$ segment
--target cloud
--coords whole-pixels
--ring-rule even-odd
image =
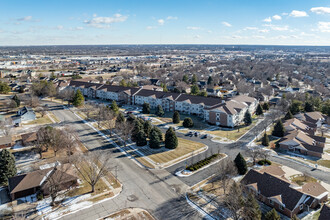
[[[330,32],[330,22],[318,22],[318,27],[319,31],[324,32]]]
[[[76,27],[75,30],[83,30],[85,28],[78,26],[80,27]]]
[[[169,16],[165,19],[168,20],[177,20],[179,18],[174,16],[173,16]]]
[[[290,14],[291,17],[306,17],[309,15],[304,11],[293,10]]]
[[[267,18],[266,18],[262,21],[267,22],[271,22],[273,20],[269,17]]]
[[[55,28],[58,30],[62,30],[64,27],[61,25],[59,25]]]
[[[242,30],[257,30],[259,28],[255,27],[246,27]]]
[[[232,25],[230,23],[223,21],[225,22],[222,22],[223,25],[227,27],[231,27]]]
[[[283,18],[279,15],[275,15],[271,17],[275,20],[281,20]]]
[[[189,26],[185,29],[192,30],[199,30],[202,28],[200,27]]]
[[[194,38],[196,39],[200,39],[202,37],[199,35],[195,35]]]
[[[152,26],[147,26],[146,28],[147,30],[151,30],[156,28],[158,27]]]
[[[262,29],[258,31],[261,33],[268,33],[270,31],[267,29]]]
[[[158,20],[157,21],[159,25],[164,25],[165,22],[164,19],[160,19]]]
[[[330,14],[330,7],[314,7],[309,10],[312,12],[318,14]]]
[[[19,18],[18,17],[17,21],[31,21],[32,20],[32,16],[25,16],[27,17]]]
[[[114,16],[110,17],[94,17],[90,20],[85,20],[84,23],[90,26],[98,28],[109,28],[110,26],[110,24],[114,23],[123,22],[127,20],[127,16],[124,16],[120,14],[115,14]]]

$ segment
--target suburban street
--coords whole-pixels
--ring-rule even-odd
[[[199,219],[201,218],[196,211],[189,206],[183,194],[187,188],[187,185],[177,178],[169,173],[165,170],[149,170],[140,167],[114,147],[101,136],[91,128],[85,124],[70,111],[54,104],[49,103],[51,111],[61,120],[73,127],[77,132],[82,143],[91,150],[100,150],[109,155],[113,167],[117,166],[117,172],[119,181],[123,184],[123,190],[116,198],[111,199],[78,212],[63,217],[63,219],[97,219],[124,208],[131,207],[138,207],[148,210],[154,216],[159,219]],[[114,173],[114,169],[111,171]]]
[[[215,143],[208,139],[201,139],[197,137],[189,137],[190,140],[200,142],[209,146],[207,151],[165,169],[158,170],[142,168],[134,160],[129,158],[113,146],[93,129],[83,122],[68,109],[64,109],[61,105],[48,102],[50,109],[62,122],[60,124],[67,124],[73,127],[77,132],[82,143],[90,150],[100,150],[109,155],[113,167],[112,174],[117,165],[117,173],[119,181],[123,184],[123,190],[117,197],[92,206],[91,207],[63,217],[63,219],[94,219],[106,216],[106,215],[127,207],[136,207],[143,208],[147,210],[158,219],[200,219],[201,217],[198,212],[190,207],[184,198],[184,194],[189,187],[209,177],[217,172],[217,168],[221,166],[219,163],[212,165],[193,175],[188,177],[177,177],[173,174],[193,161],[197,161],[205,157],[218,152],[227,154],[229,159],[234,159],[238,152],[246,153],[247,145],[255,136],[263,131],[265,123],[270,124],[272,120],[266,116],[264,120],[248,132],[238,142],[227,144]],[[330,183],[329,173],[321,170],[313,170],[294,161],[287,160],[277,157],[271,156],[270,159],[275,162],[288,166],[301,172],[306,173],[314,177],[327,183]],[[177,133],[177,137],[189,139],[188,137],[181,133]]]

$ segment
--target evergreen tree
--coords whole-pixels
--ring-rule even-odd
[[[265,132],[263,137],[262,140],[262,145],[265,146],[269,146],[269,138],[266,132]]]
[[[250,125],[252,122],[252,118],[250,112],[247,110],[244,116],[243,122],[244,120],[245,125]]]
[[[161,143],[163,140],[163,135],[161,131],[157,126],[153,126],[152,131],[150,132],[154,132],[153,131],[157,133],[159,140]]]
[[[144,103],[142,107],[142,113],[145,114],[150,114],[150,107],[149,103]]]
[[[136,145],[139,146],[143,146],[147,145],[147,142],[145,134],[143,130],[140,130],[137,135],[136,138]]]
[[[302,102],[298,100],[293,100],[291,106],[290,104],[290,108],[289,108],[292,114],[295,115],[301,112],[302,110]]]
[[[313,107],[312,103],[308,102],[305,102],[304,108],[305,112],[313,112],[314,110],[314,105]]]
[[[121,86],[126,87],[127,85],[127,84],[125,80],[126,79],[122,79],[119,84]]]
[[[120,112],[119,113],[117,116],[116,121],[117,123],[121,123],[125,121],[125,119],[124,115]]]
[[[155,129],[152,129],[151,134],[150,132],[150,137],[149,144],[150,148],[154,148],[155,149],[160,148],[161,139],[160,141],[159,136],[159,135]]]
[[[271,211],[267,212],[265,216],[265,220],[281,220],[280,216],[279,215],[275,209],[273,208]]]
[[[73,105],[76,107],[80,106],[84,104],[84,100],[85,100],[83,95],[79,89],[78,89],[75,94],[73,98]]]
[[[198,86],[194,84],[194,85],[191,86],[191,94],[194,95],[198,95],[200,91]]]
[[[119,108],[115,100],[113,100],[110,107],[112,111],[116,114],[120,113],[119,112]]]
[[[135,119],[134,122],[134,127],[132,131],[131,138],[132,141],[136,142],[137,140],[137,136],[140,131],[143,130],[143,126],[139,120],[137,119]]]
[[[191,128],[195,125],[194,124],[193,120],[189,117],[185,118],[183,122],[183,126],[186,128]]]
[[[11,90],[10,86],[5,82],[0,81],[0,93],[3,94],[8,94]]]
[[[207,97],[207,92],[204,90],[202,91],[197,95]]]
[[[184,75],[182,79],[182,81],[183,81],[188,84],[189,84],[189,79],[187,75]]]
[[[164,116],[164,114],[165,114],[163,109],[161,105],[157,105],[156,110],[156,115],[160,117]]]
[[[252,193],[248,193],[247,198],[245,202],[244,211],[244,219],[259,220],[261,220],[262,214],[258,203],[255,197]]]
[[[241,154],[242,153],[238,153],[238,154],[235,159],[234,161],[237,168],[238,172],[240,175],[244,175],[247,171],[247,166],[246,162],[244,158]]]
[[[293,116],[290,110],[289,109],[284,118],[286,120],[288,120],[293,118]]]
[[[12,153],[8,150],[6,149],[4,149],[0,151],[0,185],[7,185],[8,183],[8,179],[16,175],[17,172],[15,162],[15,158]]]
[[[258,104],[256,111],[256,115],[262,115],[263,114],[263,110],[260,104]]]
[[[213,83],[213,79],[210,75],[207,82],[208,85],[212,85]]]
[[[15,94],[12,99],[13,100],[16,102],[17,107],[21,106],[20,105],[20,100],[16,94]]]
[[[144,132],[146,137],[149,137],[152,127],[152,125],[150,121],[145,121],[143,127]]]
[[[178,111],[175,111],[173,114],[172,118],[173,124],[177,124],[180,123],[180,115]]]
[[[193,84],[197,83],[198,80],[196,74],[193,74],[191,83]]]
[[[175,149],[178,145],[178,140],[174,131],[172,127],[171,127],[166,131],[165,138],[165,147],[169,149]]]
[[[285,130],[283,124],[281,120],[278,120],[275,126],[274,127],[274,131],[273,129],[272,135],[278,137],[283,137],[285,132]]]
[[[270,103],[267,102],[263,103],[263,104],[262,108],[267,111],[268,111],[270,107],[269,108],[269,104]]]

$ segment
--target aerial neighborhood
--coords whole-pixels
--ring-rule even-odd
[[[179,219],[288,220],[330,220],[330,70],[329,65],[330,49],[326,47],[293,46],[211,45],[188,44],[178,45],[128,45],[30,46],[0,47],[0,219],[120,219],[175,220]],[[87,27],[114,31],[117,27],[112,25],[134,17],[117,14],[110,18],[98,17],[96,13],[91,20],[83,22]],[[165,19],[158,20],[158,26],[150,26],[147,31],[156,31],[179,19],[170,16]],[[273,31],[280,28],[271,22],[280,22],[280,18],[274,15],[265,21]],[[84,28],[68,28],[64,26],[54,29],[66,32],[74,30],[83,32]],[[33,18],[18,19],[17,23],[40,22]],[[187,31],[206,31],[202,28],[188,27]],[[263,31],[250,26],[243,31]],[[235,28],[229,24],[224,23],[225,28]]]

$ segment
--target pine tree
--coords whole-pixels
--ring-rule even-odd
[[[145,134],[143,130],[140,130],[137,135],[136,138],[136,145],[139,146],[143,146],[147,145],[146,135]]]
[[[265,146],[269,146],[269,138],[266,132],[265,132],[263,137],[262,140],[262,145]]]
[[[193,74],[191,82],[193,84],[197,83],[198,80],[196,74]]]
[[[251,115],[249,111],[245,111],[247,112],[245,113],[243,121],[244,121],[245,125],[250,125],[252,123],[252,119]]]
[[[267,102],[263,103],[263,104],[262,108],[267,111],[268,111],[270,107],[269,108],[269,104],[270,103]]]
[[[160,148],[160,144],[161,142],[159,138],[159,135],[155,129],[152,129],[151,134],[150,132],[150,137],[149,144],[150,148],[154,148],[155,149]]]
[[[149,103],[144,103],[142,107],[142,113],[145,114],[150,114],[150,107]]]
[[[283,137],[285,133],[285,130],[283,124],[281,120],[278,120],[275,126],[274,127],[274,131],[273,129],[272,135],[278,137]]]
[[[263,114],[263,110],[260,104],[258,104],[256,111],[256,115],[262,115]]]
[[[188,117],[186,118],[185,118],[183,122],[183,126],[186,128],[192,128],[194,125],[194,123],[192,119]]]
[[[80,106],[84,104],[84,100],[85,100],[83,95],[79,89],[78,89],[75,94],[73,100],[73,105],[76,107]]]
[[[110,107],[112,111],[116,114],[120,113],[119,112],[119,108],[115,100],[113,100],[111,104],[111,107]]]
[[[0,151],[0,185],[7,185],[8,183],[8,179],[16,175],[17,172],[15,162],[15,158],[12,153],[8,150],[6,149],[4,149]]]
[[[279,215],[275,209],[273,208],[271,211],[267,212],[265,216],[265,220],[281,220],[280,216]]]
[[[308,102],[305,102],[304,108],[305,112],[313,112],[314,110],[314,105],[313,107],[312,103]]]
[[[120,111],[119,114],[118,114],[116,119],[116,123],[121,123],[125,121],[125,117],[124,116]]]
[[[191,86],[191,94],[194,95],[198,95],[200,91],[198,86],[194,84],[194,85]]]
[[[20,105],[20,100],[16,94],[15,94],[12,99],[13,100],[16,102],[18,108]]]
[[[300,101],[298,100],[293,100],[291,106],[290,104],[290,108],[289,108],[292,114],[295,115],[302,111],[302,104],[304,104]]]
[[[135,119],[134,122],[134,127],[132,131],[131,138],[132,141],[136,142],[137,140],[137,136],[139,132],[143,129],[143,125],[141,123],[138,119]]]
[[[183,81],[188,84],[189,83],[189,79],[187,75],[184,75],[182,79],[182,81]]]
[[[161,105],[157,105],[156,109],[156,113],[155,114],[160,117],[164,116],[164,114],[165,114],[163,109]]]
[[[212,85],[213,83],[213,79],[210,75],[207,82],[208,85]]]
[[[172,127],[171,127],[166,131],[165,138],[165,147],[169,149],[175,149],[178,145],[178,140],[174,131]]]
[[[152,127],[152,125],[150,121],[145,121],[143,127],[144,132],[147,138],[148,137],[149,137]]]
[[[164,141],[163,140],[163,135],[161,131],[157,126],[153,126],[153,127],[151,132],[155,131],[157,134],[160,142]]]
[[[259,220],[261,220],[262,214],[258,203],[255,197],[252,193],[248,193],[247,198],[245,202],[244,211],[244,219]]]
[[[173,120],[173,124],[177,124],[180,123],[180,115],[178,111],[176,111],[173,113],[172,122]]]
[[[244,175],[247,171],[247,166],[246,162],[244,158],[241,154],[242,153],[238,153],[238,154],[235,159],[234,161],[237,168],[238,172],[240,175]]]
[[[289,109],[284,118],[286,120],[288,120],[293,118],[293,116],[290,110]]]

